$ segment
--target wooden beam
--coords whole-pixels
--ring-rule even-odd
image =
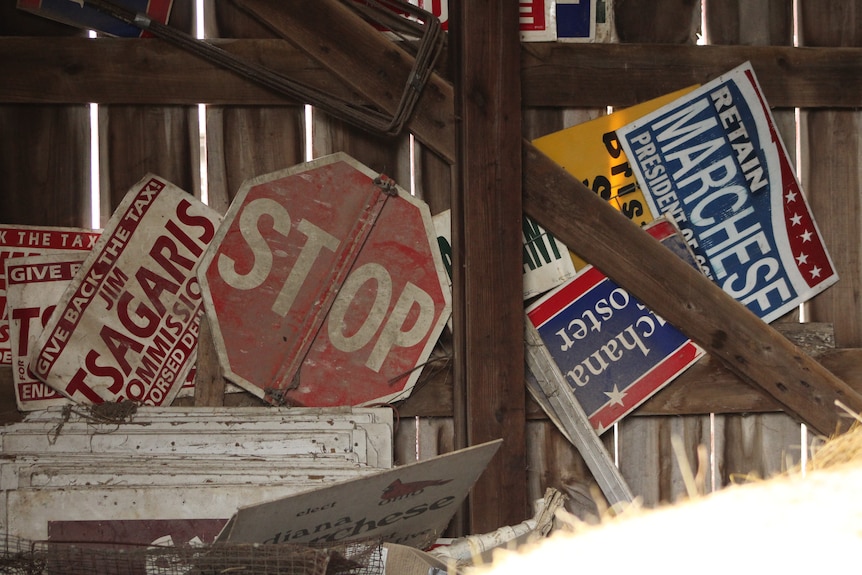
[[[745,382],[718,360],[706,356],[632,412],[633,416],[658,416],[780,412],[784,406],[760,389]],[[856,348],[835,349],[830,324],[784,322],[772,324],[774,328],[859,393],[862,393],[862,349]],[[453,395],[451,368],[424,371],[411,396],[399,406],[399,413],[404,417],[451,417],[453,412]],[[543,419],[547,417],[536,403],[528,399],[526,410],[528,419]]]
[[[521,116],[518,23],[518,5],[513,2],[487,2],[467,1],[453,4],[449,39],[454,51],[457,183],[452,196],[454,368],[455,379],[461,381],[465,390],[467,442],[471,446],[502,437],[503,445],[469,495],[470,525],[472,533],[486,533],[505,525],[515,525],[530,516],[527,495],[524,374],[524,339],[521,173]]]
[[[783,407],[780,402],[757,387],[746,383],[719,361],[707,357],[696,364],[669,385],[642,404],[632,415],[638,416],[659,415],[689,415],[743,413],[761,413],[782,411]],[[862,393],[862,349],[847,348],[824,351],[813,356],[814,360],[840,378],[858,393]]]
[[[768,102],[775,108],[862,108],[862,48],[803,48],[768,46],[696,46],[644,44],[601,44],[523,43],[521,55],[522,105],[532,107],[626,107],[677,89],[714,78],[746,60],[751,60]],[[4,81],[0,83],[0,103],[72,104],[76,103],[189,105],[200,103],[231,105],[263,105],[296,104],[269,91],[157,39],[1,37],[0,42],[0,69],[4,70]],[[284,39],[208,40],[234,54],[268,66],[291,78],[345,98],[356,97],[356,92]],[[427,131],[448,124],[442,104],[446,96],[435,91],[434,84],[425,93],[425,105],[443,116],[428,119]],[[394,97],[404,84],[387,81],[387,93],[378,97]],[[372,62],[383,64],[380,54]]]
[[[744,381],[757,386],[781,403],[786,411],[826,436],[847,428],[851,424],[834,405],[839,400],[858,413],[862,413],[862,396],[851,388],[706,278],[696,269],[677,257],[529,143],[524,141],[524,209],[574,251],[595,264],[609,277],[700,345]]]
[[[721,414],[767,413],[784,411],[782,404],[757,387],[749,384],[727,369],[721,361],[712,359],[707,356],[645,402],[633,412],[630,416],[663,416]],[[399,414],[403,417],[451,417],[453,412],[451,370],[442,370],[425,379],[421,379],[410,398],[399,406]],[[815,353],[812,358],[838,377],[858,393],[862,394],[862,348],[841,348]],[[527,419],[546,419],[547,415],[541,409],[537,403],[528,399],[526,409]]]
[[[485,6],[481,15],[469,15],[471,31],[482,39],[479,45],[474,38],[464,45],[464,51],[491,50],[498,59],[478,53],[462,73],[471,80],[459,102],[463,120],[463,162],[459,163],[463,194],[453,202],[453,293],[456,369],[465,369],[467,393],[467,444],[472,445],[503,437],[503,446],[473,489],[470,500],[471,532],[486,532],[527,518],[523,332],[518,326],[523,319],[521,273],[520,107],[516,4]],[[244,0],[238,3],[281,36],[289,38],[349,86],[390,113],[397,107],[412,64],[409,55],[382,36],[339,1],[330,0],[296,1],[287,4],[274,0]],[[454,90],[436,76],[418,106],[424,112],[415,116],[410,128],[423,134],[434,149],[455,158]],[[503,32],[505,23],[512,29]]]
[[[630,106],[696,83],[705,83],[746,61],[751,61],[768,103],[774,107],[859,107],[861,83],[862,52],[859,48],[821,49],[768,46],[710,46],[654,44],[599,44],[523,43],[522,85],[524,106],[573,107],[573,99],[579,107]]]

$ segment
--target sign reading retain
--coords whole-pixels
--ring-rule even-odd
[[[419,375],[419,367],[428,357],[450,313],[450,295],[428,207],[388,180],[343,154],[335,154],[286,170],[254,178],[243,184],[213,242],[204,255],[198,272],[216,348],[227,378],[271,403],[311,406],[359,405],[406,398]]]
[[[681,229],[706,275],[765,321],[774,320],[836,282],[838,278],[792,168],[785,149],[750,64],[746,63],[717,79],[618,130],[618,135],[654,214],[670,214]]]
[[[157,176],[147,175],[131,189],[112,216],[102,235],[67,289],[37,342],[31,361],[31,369],[39,379],[76,401],[87,403],[128,400],[150,405],[169,404],[179,390],[195,360],[201,305],[201,292],[195,273],[199,258],[215,234],[219,215],[189,194]]]

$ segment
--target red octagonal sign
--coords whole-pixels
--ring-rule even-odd
[[[272,403],[307,406],[360,405],[402,399],[408,396],[450,313],[450,296],[427,205],[346,155],[338,153],[283,171],[254,178],[243,184],[197,271],[220,362],[228,379]]]

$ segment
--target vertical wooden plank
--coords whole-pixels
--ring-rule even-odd
[[[450,43],[458,61],[456,76],[456,115],[461,119],[457,129],[459,179],[452,203],[453,237],[453,307],[455,379],[464,382],[466,391],[467,441],[471,445],[503,437],[503,445],[473,489],[469,502],[472,531],[478,533],[521,522],[529,514],[526,492],[524,360],[522,290],[522,256],[519,232],[522,214],[521,193],[521,130],[518,7],[516,3],[471,0],[450,6]]]
[[[2,105],[0,109],[0,136],[3,140],[3,152],[0,156],[0,170],[4,175],[3,192],[0,196],[0,222],[12,224],[90,227],[90,164],[89,107],[85,105]],[[85,32],[17,9],[13,1],[0,2],[0,36],[86,36]],[[50,86],[45,86],[46,91],[52,90]]]
[[[544,496],[546,488],[555,488],[570,497],[566,504],[567,510],[585,521],[600,517],[603,509],[607,507],[600,489],[579,452],[562,434],[553,423],[547,420],[529,420],[526,427],[528,501],[532,502]]]
[[[724,438],[719,478],[724,486],[740,477],[750,476],[767,477],[787,468],[788,460],[798,462],[800,454],[800,427],[791,416],[779,413],[757,415],[717,415],[723,420]],[[707,0],[704,4],[706,28],[705,33],[708,44],[781,45],[793,45],[793,17],[792,2],[784,0]],[[773,110],[773,115],[791,159],[796,158],[796,120],[794,110]],[[791,312],[777,322],[799,322],[799,312]]]
[[[143,106],[111,105],[100,107],[100,177],[103,201],[102,220],[106,221],[132,185],[148,172],[158,174],[190,193],[200,197],[200,170],[199,133],[196,107],[186,106]],[[193,33],[193,0],[174,0],[169,25],[188,33]]]
[[[374,135],[336,119],[314,108],[312,115],[312,130],[313,156],[317,157],[341,151],[350,155],[373,170],[391,177],[405,190],[411,191],[410,146],[410,136],[406,131],[395,137],[387,137]]]
[[[303,161],[305,156],[305,126],[303,104],[295,104],[277,107],[253,106],[207,106],[207,165],[209,204],[224,213],[244,180],[252,177],[289,167]],[[206,15],[213,35],[222,38],[272,38],[274,34],[254,18],[231,2],[213,2]]]
[[[788,470],[799,463],[801,454],[800,439],[801,435],[800,424],[784,414],[757,415],[725,416],[725,450],[724,459],[725,467],[722,471],[722,480],[725,485],[740,482],[750,478],[765,479]]]
[[[252,106],[207,106],[207,165],[210,205],[224,212],[244,180],[252,177],[287,168],[302,162],[305,157],[305,134],[304,107],[300,102],[278,107]],[[211,11],[213,33],[222,38],[273,38],[274,33],[232,2],[214,2]]]
[[[706,25],[705,35],[708,44],[745,45],[777,45],[789,46],[793,44],[793,13],[791,0],[756,0],[751,2],[739,1],[704,0],[704,18]]]
[[[0,194],[0,223],[30,225],[47,225],[71,227],[90,227],[90,212],[89,108],[85,105],[2,105],[0,109],[0,171],[4,178],[3,190]],[[13,1],[0,2],[0,36],[84,36],[82,31],[18,10]],[[19,421],[23,415],[18,411],[14,393],[12,367],[0,365],[0,423]],[[45,85],[46,92],[52,88]]]
[[[693,44],[696,40],[696,35],[700,25],[700,0],[657,0],[647,3],[636,0],[614,0],[613,8],[617,34],[620,42],[625,43],[647,42],[652,43]]]
[[[428,203],[432,216],[451,208],[452,189],[454,173],[452,167],[435,153],[423,145],[416,143],[414,161],[415,194]]]
[[[708,463],[711,459],[712,434],[709,416],[685,416],[681,417],[629,417],[619,423],[620,470],[634,493],[638,495],[645,506],[650,507],[665,503],[677,501],[692,495],[686,479],[687,474],[704,478],[696,486],[697,492],[712,490],[711,475]],[[698,452],[703,449],[705,458]]]
[[[644,504],[649,506],[674,500],[685,494],[671,440],[674,430],[685,441],[686,453],[696,453],[697,443],[705,441],[703,434],[704,425],[702,416],[672,417],[628,417],[618,425],[619,462],[620,471],[636,497],[640,497]],[[644,3],[631,0],[617,1],[613,5],[617,36],[621,42],[695,44],[700,22],[700,0],[661,0],[646,7]]]
[[[862,181],[862,112],[851,110],[809,110],[803,114],[807,124],[806,148],[803,158],[803,186],[839,276],[839,282],[812,300],[807,307],[811,321],[833,322],[837,347],[857,347],[862,345],[862,319],[857,311],[862,289],[862,253],[859,238],[862,233],[862,200],[860,196]],[[811,47],[833,46],[848,47],[862,47],[862,0],[799,0],[801,45]]]

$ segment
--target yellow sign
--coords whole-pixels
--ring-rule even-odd
[[[616,135],[616,130],[697,88],[692,86],[536,139],[532,143],[541,151],[640,226],[652,221],[656,218],[650,211],[635,176]],[[570,251],[576,269],[582,269],[587,263]]]

